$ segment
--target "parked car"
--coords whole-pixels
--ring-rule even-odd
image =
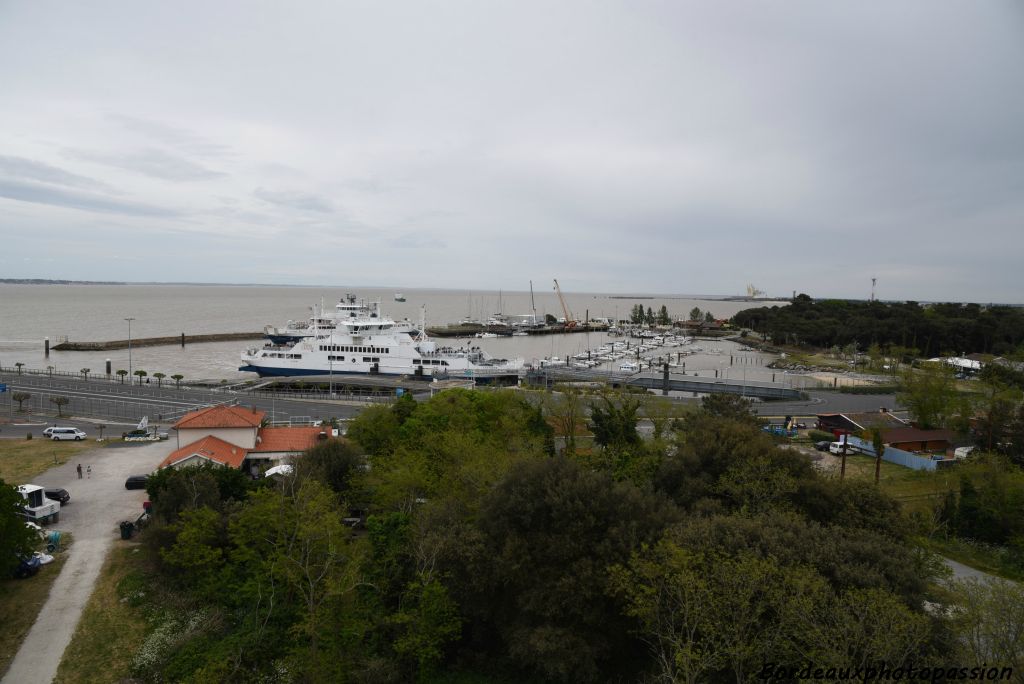
[[[819,441],[814,444],[814,448],[819,451],[829,451],[829,447],[831,442],[827,440],[823,441]]]
[[[831,442],[829,445],[829,452],[835,455],[839,455],[843,453],[844,442]],[[846,454],[852,454],[859,453],[859,449],[848,443],[846,445]]]
[[[130,490],[133,489],[145,489],[149,475],[132,475],[127,478],[125,484],[125,488]]]
[[[48,488],[43,490],[46,498],[57,501],[63,506],[69,502],[70,498],[70,494],[64,488]]]
[[[83,431],[77,428],[69,427],[52,427],[44,430],[43,435],[55,441],[68,440],[80,441],[86,438],[87,434]]]

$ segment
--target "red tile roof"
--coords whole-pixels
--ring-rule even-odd
[[[321,433],[331,429],[327,427],[266,427],[259,430],[256,446],[249,452],[299,452],[307,450],[316,444]]]
[[[238,406],[226,406],[222,405],[199,410],[185,415],[175,424],[175,428],[199,429],[208,428],[233,428],[258,427],[266,414],[266,412]]]
[[[159,469],[168,467],[193,456],[198,456],[228,467],[239,468],[248,452],[244,449],[213,436],[208,436],[202,439],[175,450],[160,464]]]

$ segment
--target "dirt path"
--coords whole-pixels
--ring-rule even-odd
[[[65,649],[69,643],[93,588],[109,548],[120,535],[118,524],[123,520],[135,520],[141,513],[145,490],[126,490],[123,483],[128,475],[150,473],[174,447],[173,441],[130,447],[89,449],[74,461],[52,469],[33,480],[34,484],[68,489],[71,501],[61,509],[60,522],[50,527],[73,533],[74,539],[67,561],[52,587],[46,602],[0,684],[47,683],[53,680]],[[83,479],[77,479],[76,466],[82,463]],[[85,471],[91,465],[91,477],[85,478]]]

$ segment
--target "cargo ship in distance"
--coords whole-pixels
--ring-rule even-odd
[[[479,382],[515,383],[524,365],[523,359],[499,359],[491,357],[477,347],[459,347],[438,345],[423,332],[423,325],[416,331],[405,322],[399,323],[381,314],[379,302],[359,301],[354,295],[347,295],[335,309],[342,315],[331,321],[332,325],[320,329],[316,315],[303,336],[288,341],[268,335],[269,341],[261,348],[249,348],[240,355],[243,364],[238,370],[257,373],[260,377],[319,376],[350,374],[372,374],[440,378],[472,379]]]

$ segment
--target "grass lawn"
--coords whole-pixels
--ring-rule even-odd
[[[55,466],[68,462],[77,453],[96,446],[95,442],[54,441],[38,437],[31,440],[0,439],[0,478],[10,484],[25,484],[41,473]]]
[[[138,569],[143,559],[137,543],[116,542],[103,565],[94,590],[85,608],[72,640],[64,654],[55,680],[63,684],[121,682],[129,676],[133,656],[144,641],[146,625],[142,612],[123,600],[117,588],[124,578]]]
[[[950,470],[918,471],[882,460],[880,476],[880,485],[883,490],[901,502],[908,512],[916,510],[930,510],[933,502],[943,497],[947,491],[959,489],[959,478],[957,473]],[[869,456],[859,454],[847,456],[846,477],[874,481],[875,459]]]
[[[61,541],[61,550],[54,554],[54,562],[41,567],[39,572],[35,576],[25,579],[0,579],[0,615],[4,617],[0,622],[0,677],[6,672],[25,637],[31,628],[48,596],[53,583],[67,559],[67,549],[71,542],[70,535],[64,534]],[[39,544],[42,549],[46,544]]]

